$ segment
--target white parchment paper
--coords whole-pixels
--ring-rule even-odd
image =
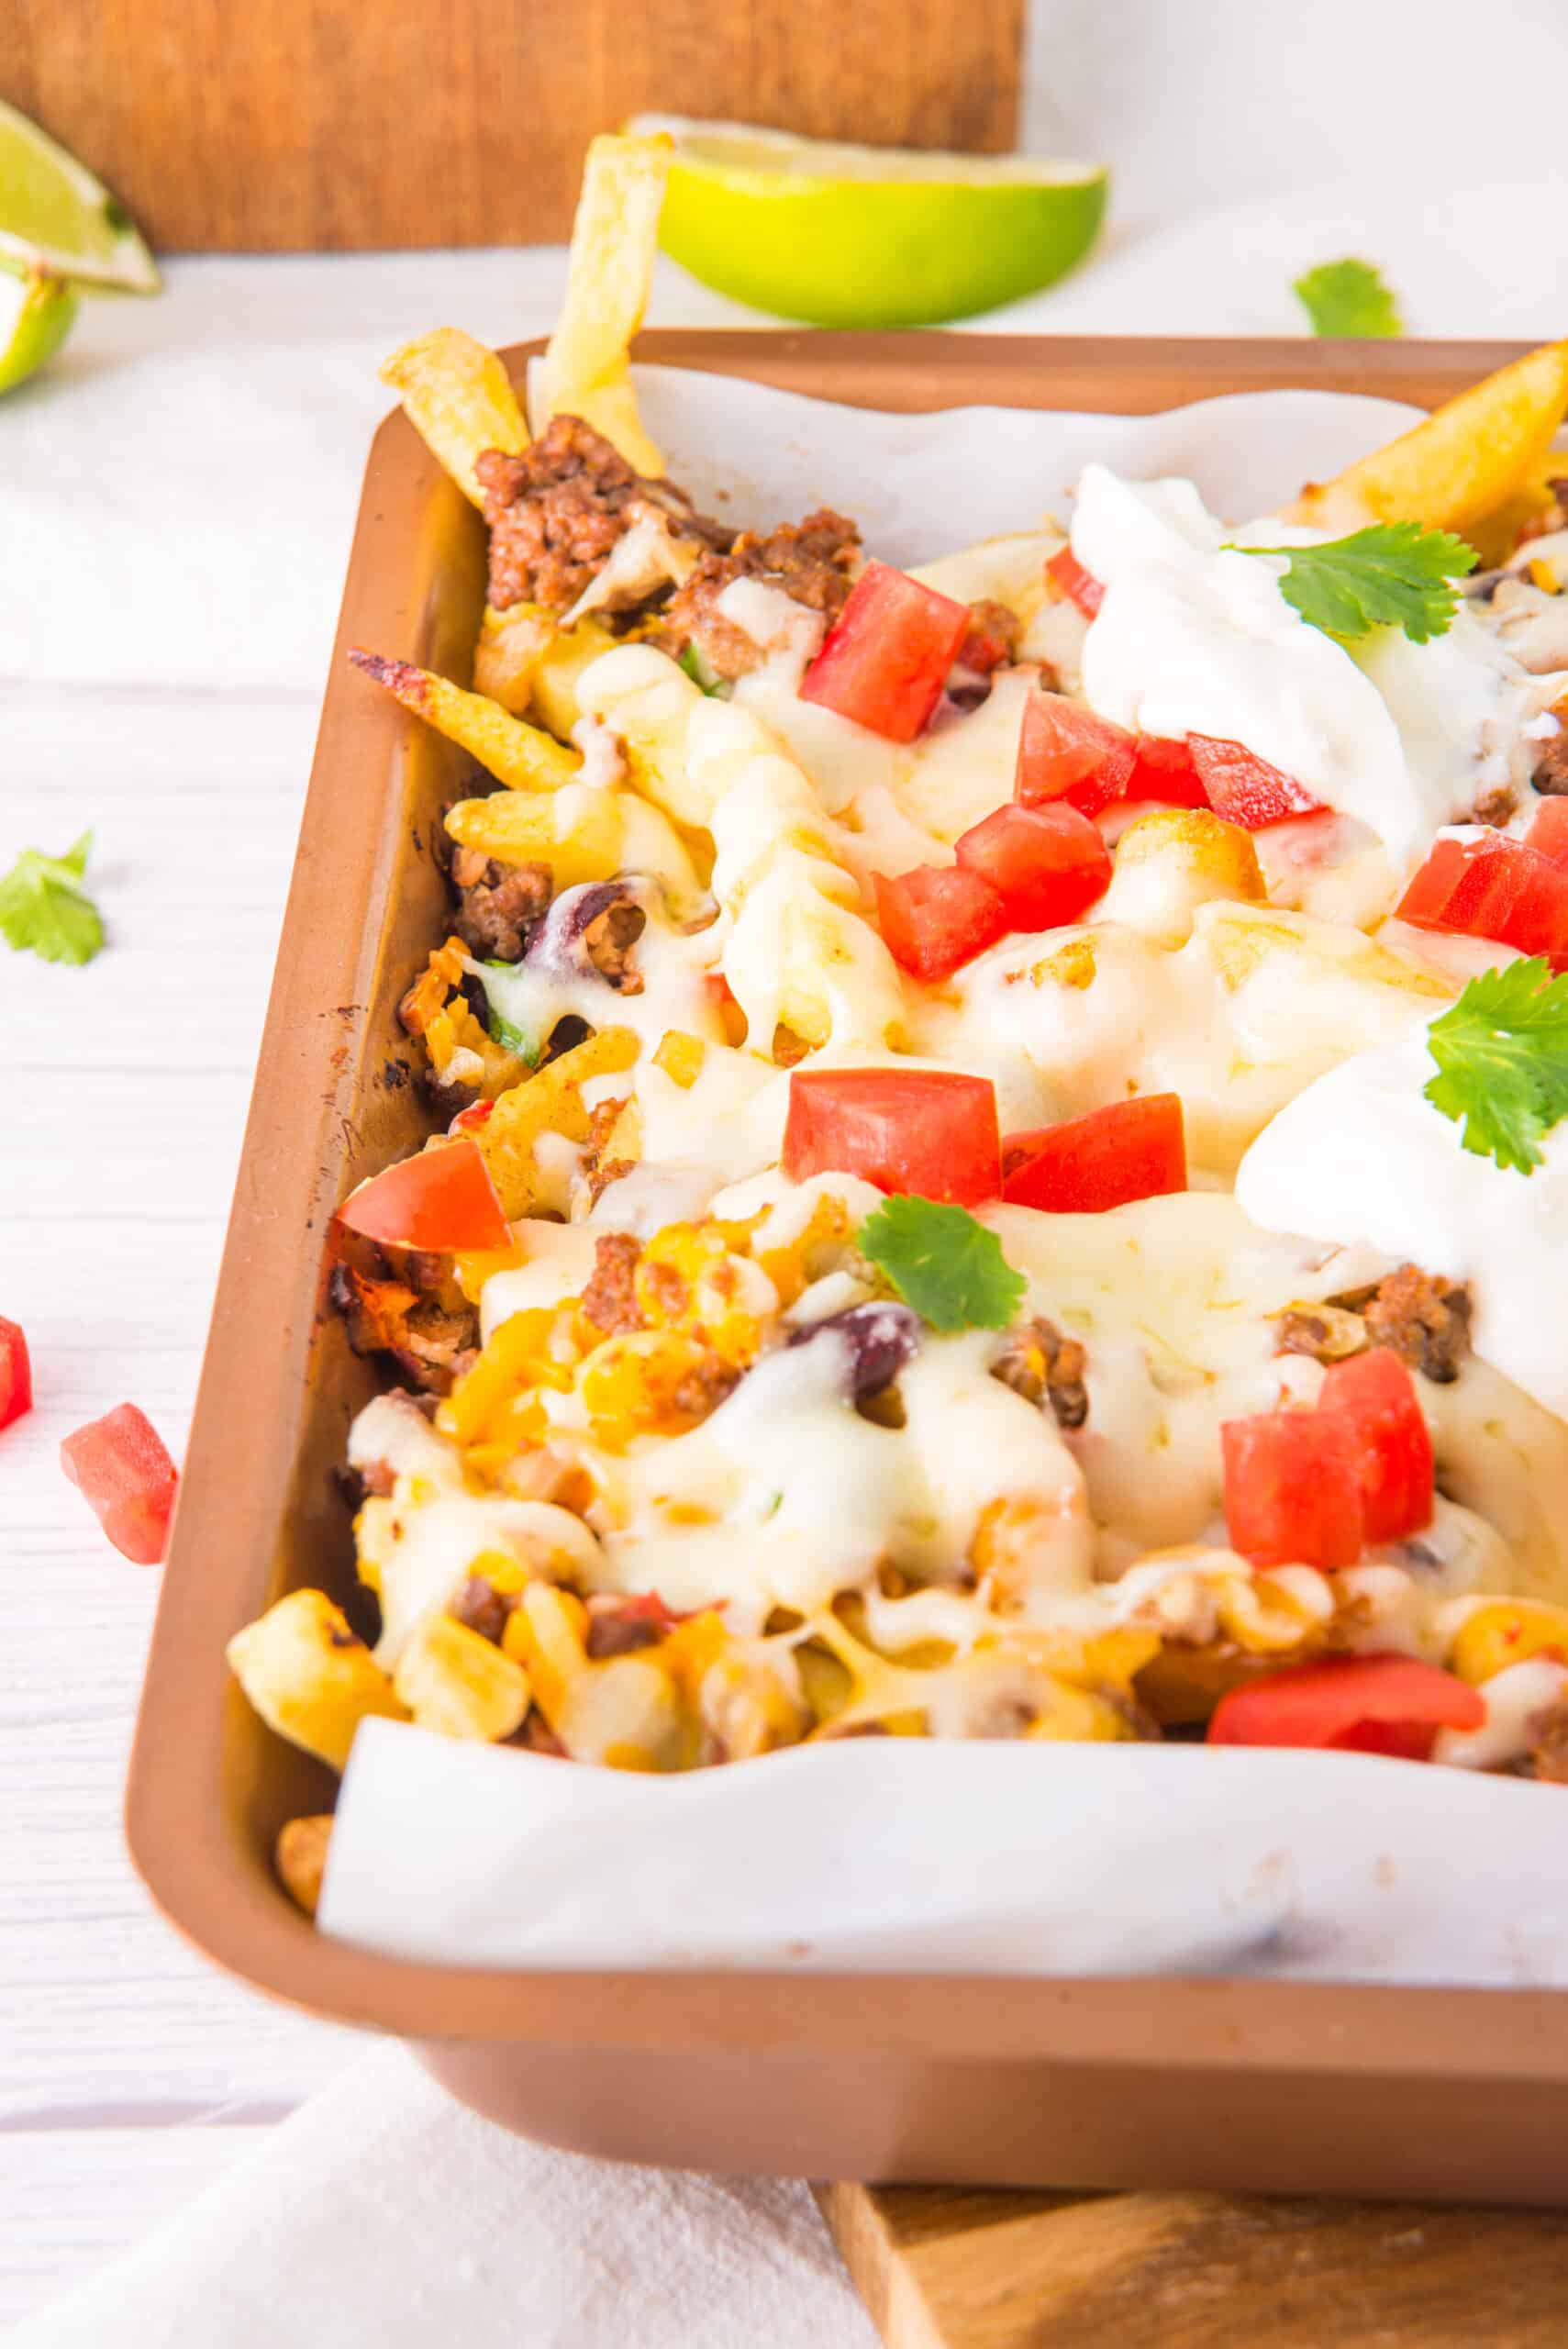
[[[1568,1790],[1365,1756],[1186,1747],[849,1741],[673,1778],[648,1778],[446,1739],[378,1719],[361,1729],[343,1784],[319,1917],[322,1931],[365,1947],[432,1960],[518,1965],[799,1967],[1018,1972],[1237,1972],[1418,1983],[1568,1985]],[[1141,418],[981,408],[919,417],[877,415],[684,371],[644,370],[638,376],[645,422],[701,507],[742,525],[767,525],[828,502],[858,518],[872,551],[905,566],[1064,511],[1082,463],[1095,456],[1133,475],[1191,474],[1210,505],[1235,521],[1268,511],[1409,423],[1415,412],[1384,400],[1302,392],[1229,396]]]

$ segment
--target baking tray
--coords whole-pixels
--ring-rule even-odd
[[[406,2038],[455,2096],[534,2138],[596,2154],[737,2172],[1025,2185],[1206,2188],[1568,2205],[1568,2002],[1552,1991],[1294,1985],[1253,1980],[479,1970],[370,1956],[318,1936],[272,1880],[268,1854],[284,1819],[328,1805],[330,1776],[267,1731],[226,1675],[225,1641],[290,1587],[351,1582],[350,1517],[333,1482],[350,1420],[374,1384],[324,1302],[324,1249],[333,1209],[350,1186],[425,1131],[395,1003],[445,920],[446,894],[430,849],[440,804],[460,793],[461,755],[344,667],[352,642],[465,678],[484,589],[483,527],[404,418],[393,415],[373,440],[132,1762],[128,1831],[135,1862],[165,1914],[211,1958],[261,1989],[317,2013]],[[1517,352],[1496,345],[1129,340],[745,332],[650,334],[639,355],[901,411],[979,402],[1146,413],[1224,391],[1310,385],[1436,402]]]

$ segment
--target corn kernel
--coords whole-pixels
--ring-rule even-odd
[[[653,1065],[658,1067],[684,1090],[691,1089],[701,1072],[707,1047],[701,1040],[680,1030],[671,1030],[665,1032],[653,1056]]]

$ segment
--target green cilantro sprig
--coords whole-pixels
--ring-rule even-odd
[[[8,874],[0,879],[0,932],[14,950],[34,952],[45,960],[81,966],[93,959],[104,943],[104,929],[97,907],[82,884],[92,843],[92,832],[84,833],[61,857],[51,857],[35,850],[24,850]]]
[[[1360,259],[1349,258],[1316,266],[1293,282],[1293,290],[1303,305],[1315,336],[1376,339],[1399,337],[1405,329],[1396,296],[1373,264]]]
[[[1451,624],[1458,598],[1452,582],[1473,570],[1478,559],[1475,549],[1453,534],[1405,521],[1370,526],[1342,539],[1315,546],[1248,547],[1239,551],[1288,558],[1288,569],[1279,582],[1284,598],[1310,624],[1338,638],[1354,640],[1381,625],[1398,627],[1418,645],[1444,633]]]
[[[883,1272],[901,1298],[938,1332],[950,1333],[967,1328],[1003,1329],[1010,1325],[1026,1290],[1026,1280],[1006,1263],[997,1236],[960,1206],[912,1196],[893,1196],[863,1222],[857,1236],[860,1252]]]
[[[1568,1113],[1568,974],[1553,978],[1545,958],[1536,957],[1484,973],[1471,982],[1452,1008],[1429,1027],[1429,1050],[1440,1072],[1425,1086],[1425,1097],[1446,1117],[1462,1124],[1464,1149],[1527,1175],[1541,1162],[1540,1141]]]

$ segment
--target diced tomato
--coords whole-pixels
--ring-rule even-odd
[[[948,868],[921,865],[900,876],[873,875],[879,922],[890,951],[902,967],[926,982],[940,981],[1000,937],[1007,926],[999,895],[982,875],[957,864]]]
[[[1318,1410],[1340,1413],[1348,1420],[1355,1439],[1366,1543],[1393,1542],[1417,1532],[1430,1522],[1433,1511],[1434,1464],[1432,1442],[1409,1370],[1390,1349],[1380,1347],[1329,1365],[1319,1395]]]
[[[1323,805],[1303,785],[1236,741],[1193,733],[1187,740],[1195,773],[1216,814],[1247,830],[1255,830],[1288,817],[1317,811]]]
[[[494,1100],[483,1099],[459,1111],[452,1119],[448,1130],[450,1135],[457,1136],[473,1133],[486,1124],[494,1111]]]
[[[138,1407],[126,1402],[65,1438],[61,1448],[61,1467],[94,1508],[109,1541],[132,1562],[150,1564],[162,1561],[178,1485],[178,1474],[163,1442]]]
[[[1184,740],[1140,734],[1136,739],[1135,766],[1125,793],[1129,800],[1151,800],[1181,807],[1206,807],[1209,805],[1207,791],[1196,772],[1190,745]]]
[[[30,1359],[25,1334],[19,1325],[0,1316],[0,1431],[29,1411],[32,1402]]]
[[[1053,1126],[1008,1135],[1003,1143],[1004,1198],[1010,1203],[1055,1213],[1099,1213],[1143,1197],[1185,1190],[1187,1176],[1182,1103],[1175,1093],[1138,1097]]]
[[[1074,603],[1086,618],[1092,619],[1098,614],[1104,596],[1104,587],[1081,563],[1067,545],[1046,562],[1045,571],[1063,597]]]
[[[1541,799],[1526,837],[1527,844],[1560,866],[1568,867],[1568,796],[1551,796]]]
[[[1015,778],[1014,799],[1020,805],[1036,807],[1065,797],[1085,816],[1093,817],[1125,794],[1136,763],[1137,740],[1131,733],[1064,696],[1038,690],[1029,696],[1023,714]]]
[[[1109,852],[1097,828],[1072,805],[1055,802],[1038,808],[1015,805],[1003,806],[961,836],[955,844],[959,867],[981,875],[1000,896],[1006,930],[1035,931],[1075,921],[1108,887],[1113,868]]]
[[[1347,1414],[1284,1409],[1221,1423],[1225,1507],[1230,1546],[1259,1566],[1302,1564],[1330,1571],[1354,1564],[1362,1553],[1364,1539],[1360,1470],[1355,1435]]]
[[[868,562],[800,686],[800,698],[824,706],[894,741],[911,741],[929,720],[972,620],[968,607],[936,592],[883,562]]]
[[[339,1221],[373,1240],[438,1252],[497,1250],[509,1246],[512,1235],[485,1161],[473,1140],[462,1139],[428,1149],[384,1170],[352,1193],[338,1210]]]
[[[1568,966],[1568,870],[1530,843],[1490,832],[1478,840],[1439,840],[1412,879],[1397,909],[1398,918],[1418,927],[1494,940],[1529,955],[1544,954],[1557,971]]]
[[[1428,1761],[1440,1729],[1473,1731],[1485,1724],[1487,1708],[1480,1691],[1437,1666],[1405,1654],[1341,1655],[1278,1672],[1226,1693],[1210,1720],[1207,1739],[1215,1743],[1363,1751]]]
[[[826,1171],[855,1174],[888,1193],[909,1193],[970,1206],[996,1197],[1000,1188],[1000,1147],[995,1089],[989,1080],[940,1071],[878,1069],[817,1071],[794,1071],[781,1161],[784,1173],[796,1182]]]

